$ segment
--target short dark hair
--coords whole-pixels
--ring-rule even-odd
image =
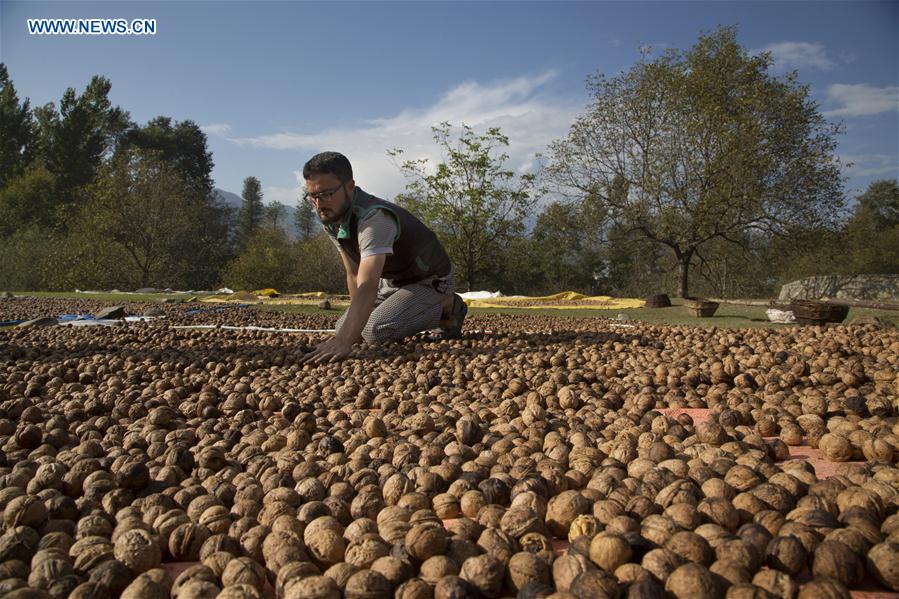
[[[343,155],[337,152],[327,151],[315,155],[304,164],[303,171],[303,179],[309,179],[311,175],[320,174],[333,174],[343,183],[347,182],[353,179],[352,167],[348,159]]]

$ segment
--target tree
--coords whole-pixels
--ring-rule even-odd
[[[262,225],[271,228],[282,228],[285,226],[287,217],[287,206],[280,202],[275,201],[269,203],[264,206],[262,217]]]
[[[574,122],[567,138],[552,143],[548,177],[561,192],[576,197],[597,193],[607,208],[611,219],[625,229],[670,249],[680,267],[680,295],[688,296],[690,267],[695,259],[702,260],[713,239],[741,245],[748,231],[786,238],[795,227],[812,228],[836,223],[843,205],[840,165],[834,154],[839,127],[826,122],[809,96],[809,87],[797,83],[796,72],[778,79],[770,74],[771,58],[768,54],[752,56],[737,43],[735,27],[726,27],[704,36],[688,51],[671,50],[653,61],[643,59],[627,72],[611,78],[598,74],[587,79],[592,101],[589,111]],[[626,185],[626,193],[613,193],[616,180]]]
[[[102,169],[101,175],[91,189],[91,203],[83,207],[72,233],[81,244],[75,244],[82,255],[104,254],[104,246],[110,245],[119,253],[116,261],[128,265],[120,284],[135,287],[191,287],[194,281],[191,273],[205,242],[204,230],[206,197],[191,188],[179,170],[161,159],[159,153],[136,149],[131,149],[120,153]],[[114,257],[115,253],[105,254]]]
[[[237,223],[237,244],[239,248],[243,248],[262,222],[264,208],[260,181],[256,178],[251,176],[244,179],[242,195],[242,203],[238,212]]]
[[[0,62],[0,189],[17,176],[24,171],[33,158],[35,149],[34,120],[29,101],[27,98],[20,104],[15,88],[4,63]]]
[[[409,180],[404,193],[396,197],[397,202],[416,214],[435,231],[449,254],[458,275],[457,279],[471,289],[502,273],[506,265],[501,259],[509,242],[523,233],[525,218],[536,202],[533,196],[536,176],[532,174],[519,175],[502,167],[509,156],[504,153],[495,156],[496,150],[510,144],[499,128],[490,128],[482,136],[463,124],[458,140],[452,140],[451,124],[445,122],[432,128],[434,139],[444,155],[444,161],[431,170],[428,159],[405,160],[398,167]],[[399,148],[387,152],[395,159],[403,153]]]
[[[188,185],[200,193],[211,194],[214,188],[211,173],[213,166],[212,154],[207,150],[207,137],[197,124],[190,120],[173,123],[170,117],[158,116],[142,127],[133,127],[128,130],[122,144],[122,148],[137,148],[156,152],[159,157],[179,171]]]
[[[295,211],[295,226],[298,233],[299,240],[305,240],[312,236],[317,230],[318,220],[313,208],[305,201],[301,201]]]
[[[77,189],[93,182],[103,159],[111,155],[131,125],[129,114],[118,107],[112,107],[108,97],[111,87],[109,80],[103,77],[94,76],[82,95],[77,95],[74,88],[68,88],[63,95],[57,112],[56,107],[51,103],[35,110],[38,127],[39,152],[47,167],[56,178],[60,203],[65,207],[73,205],[77,199]]]
[[[264,226],[256,229],[246,243],[243,251],[228,265],[223,274],[223,281],[231,288],[248,290],[272,287],[283,291],[292,288],[296,266],[292,245],[285,231],[277,227]]]
[[[874,181],[864,193],[859,196],[853,213],[845,227],[848,270],[847,274],[899,274],[899,183],[894,179]]]

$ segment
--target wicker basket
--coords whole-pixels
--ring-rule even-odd
[[[699,298],[684,298],[683,302],[684,306],[691,315],[695,317],[712,317],[720,305],[718,303]]]
[[[645,297],[645,308],[662,308],[671,306],[671,302],[669,296],[666,294],[653,294]]]
[[[790,309],[793,313],[798,323],[806,325],[820,325],[828,323],[839,323],[843,321],[848,314],[849,308],[847,305],[815,300],[793,300],[790,305]]]

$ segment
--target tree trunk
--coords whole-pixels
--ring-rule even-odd
[[[683,299],[689,297],[688,285],[689,283],[689,269],[693,253],[693,251],[682,252],[676,248],[675,250],[676,256],[680,265],[681,270],[680,289],[680,295]]]

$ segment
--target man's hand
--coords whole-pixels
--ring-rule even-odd
[[[300,363],[332,363],[337,362],[347,357],[352,350],[353,344],[347,342],[335,336],[315,346],[314,350],[300,359]]]

